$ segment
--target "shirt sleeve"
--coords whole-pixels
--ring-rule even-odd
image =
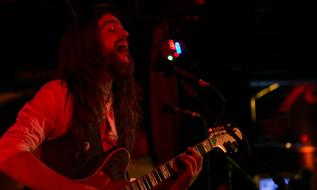
[[[65,124],[65,122],[60,121],[59,115],[63,114],[67,90],[61,86],[61,83],[57,81],[53,81],[46,84],[36,93],[32,100],[26,103],[22,109],[19,112],[17,116],[16,121],[5,133],[0,140],[0,162],[22,151],[27,151],[31,152],[35,151],[40,144],[46,139],[53,138],[62,134],[58,133],[63,133],[66,129],[58,129],[66,126],[62,126],[61,123]]]

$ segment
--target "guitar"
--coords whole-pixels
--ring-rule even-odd
[[[173,168],[174,163],[176,162],[177,156],[154,169],[147,174],[130,182],[127,179],[127,173],[130,160],[130,153],[124,148],[117,148],[105,156],[101,156],[96,160],[94,161],[94,165],[99,166],[89,174],[89,177],[82,179],[77,179],[76,181],[101,189],[128,190],[148,190],[152,189],[167,179],[175,175],[176,172]],[[214,149],[217,148],[226,153],[230,151],[237,151],[237,140],[241,140],[243,139],[241,131],[238,128],[230,126],[219,126],[212,128],[208,138],[193,147],[200,155],[204,155]]]

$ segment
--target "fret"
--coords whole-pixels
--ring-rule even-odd
[[[213,147],[211,145],[208,140],[203,141],[202,143],[206,150],[206,152],[210,152],[211,151]]]
[[[172,166],[174,162],[172,161],[170,161],[165,164],[165,165],[167,169],[170,174],[170,176],[175,175],[175,171],[173,170]]]
[[[151,190],[153,186],[153,185],[151,180],[149,176],[150,175],[145,175],[145,178],[148,183],[150,187]]]
[[[165,178],[160,168],[157,168],[156,170],[158,173],[160,177],[160,178],[162,182]]]
[[[151,181],[153,186],[155,186],[159,184],[159,183],[154,175],[153,171],[148,174],[148,175]]]
[[[162,165],[158,168],[160,168],[162,173],[164,177],[164,179],[168,179],[166,178],[170,177],[169,173],[164,165]]]
[[[147,181],[144,175],[141,179],[143,183],[146,190],[150,190],[150,186]]]
[[[140,178],[140,183],[141,183],[143,188],[141,188],[147,190],[151,189],[149,185],[147,180],[144,178],[147,176],[144,176]]]
[[[163,181],[163,179],[161,179],[159,174],[157,170],[155,170],[157,169],[153,170],[153,174],[157,182],[159,183]]]
[[[206,151],[203,146],[204,145],[200,144],[196,146],[200,154],[203,155],[207,152]]]
[[[142,190],[142,187],[140,185],[138,180],[135,181],[135,186],[137,190]]]

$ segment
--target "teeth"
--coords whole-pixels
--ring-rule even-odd
[[[119,43],[119,45],[121,45],[128,46],[128,42],[122,41],[124,42]]]
[[[120,44],[117,49],[118,51],[122,51],[128,49],[128,45],[126,44]]]
[[[123,40],[119,42],[118,44],[119,48],[121,46],[128,46],[128,42],[124,40]]]

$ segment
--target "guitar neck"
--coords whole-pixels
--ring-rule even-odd
[[[176,156],[176,157],[161,165],[154,169],[149,173],[144,176],[141,177],[132,182],[126,187],[123,189],[128,190],[140,189],[143,190],[149,190],[163,182],[165,180],[176,174],[176,172],[173,168],[174,163],[178,156]],[[216,142],[216,138],[209,138],[193,147],[200,155],[204,155],[212,150],[212,149],[216,147],[217,143]]]

